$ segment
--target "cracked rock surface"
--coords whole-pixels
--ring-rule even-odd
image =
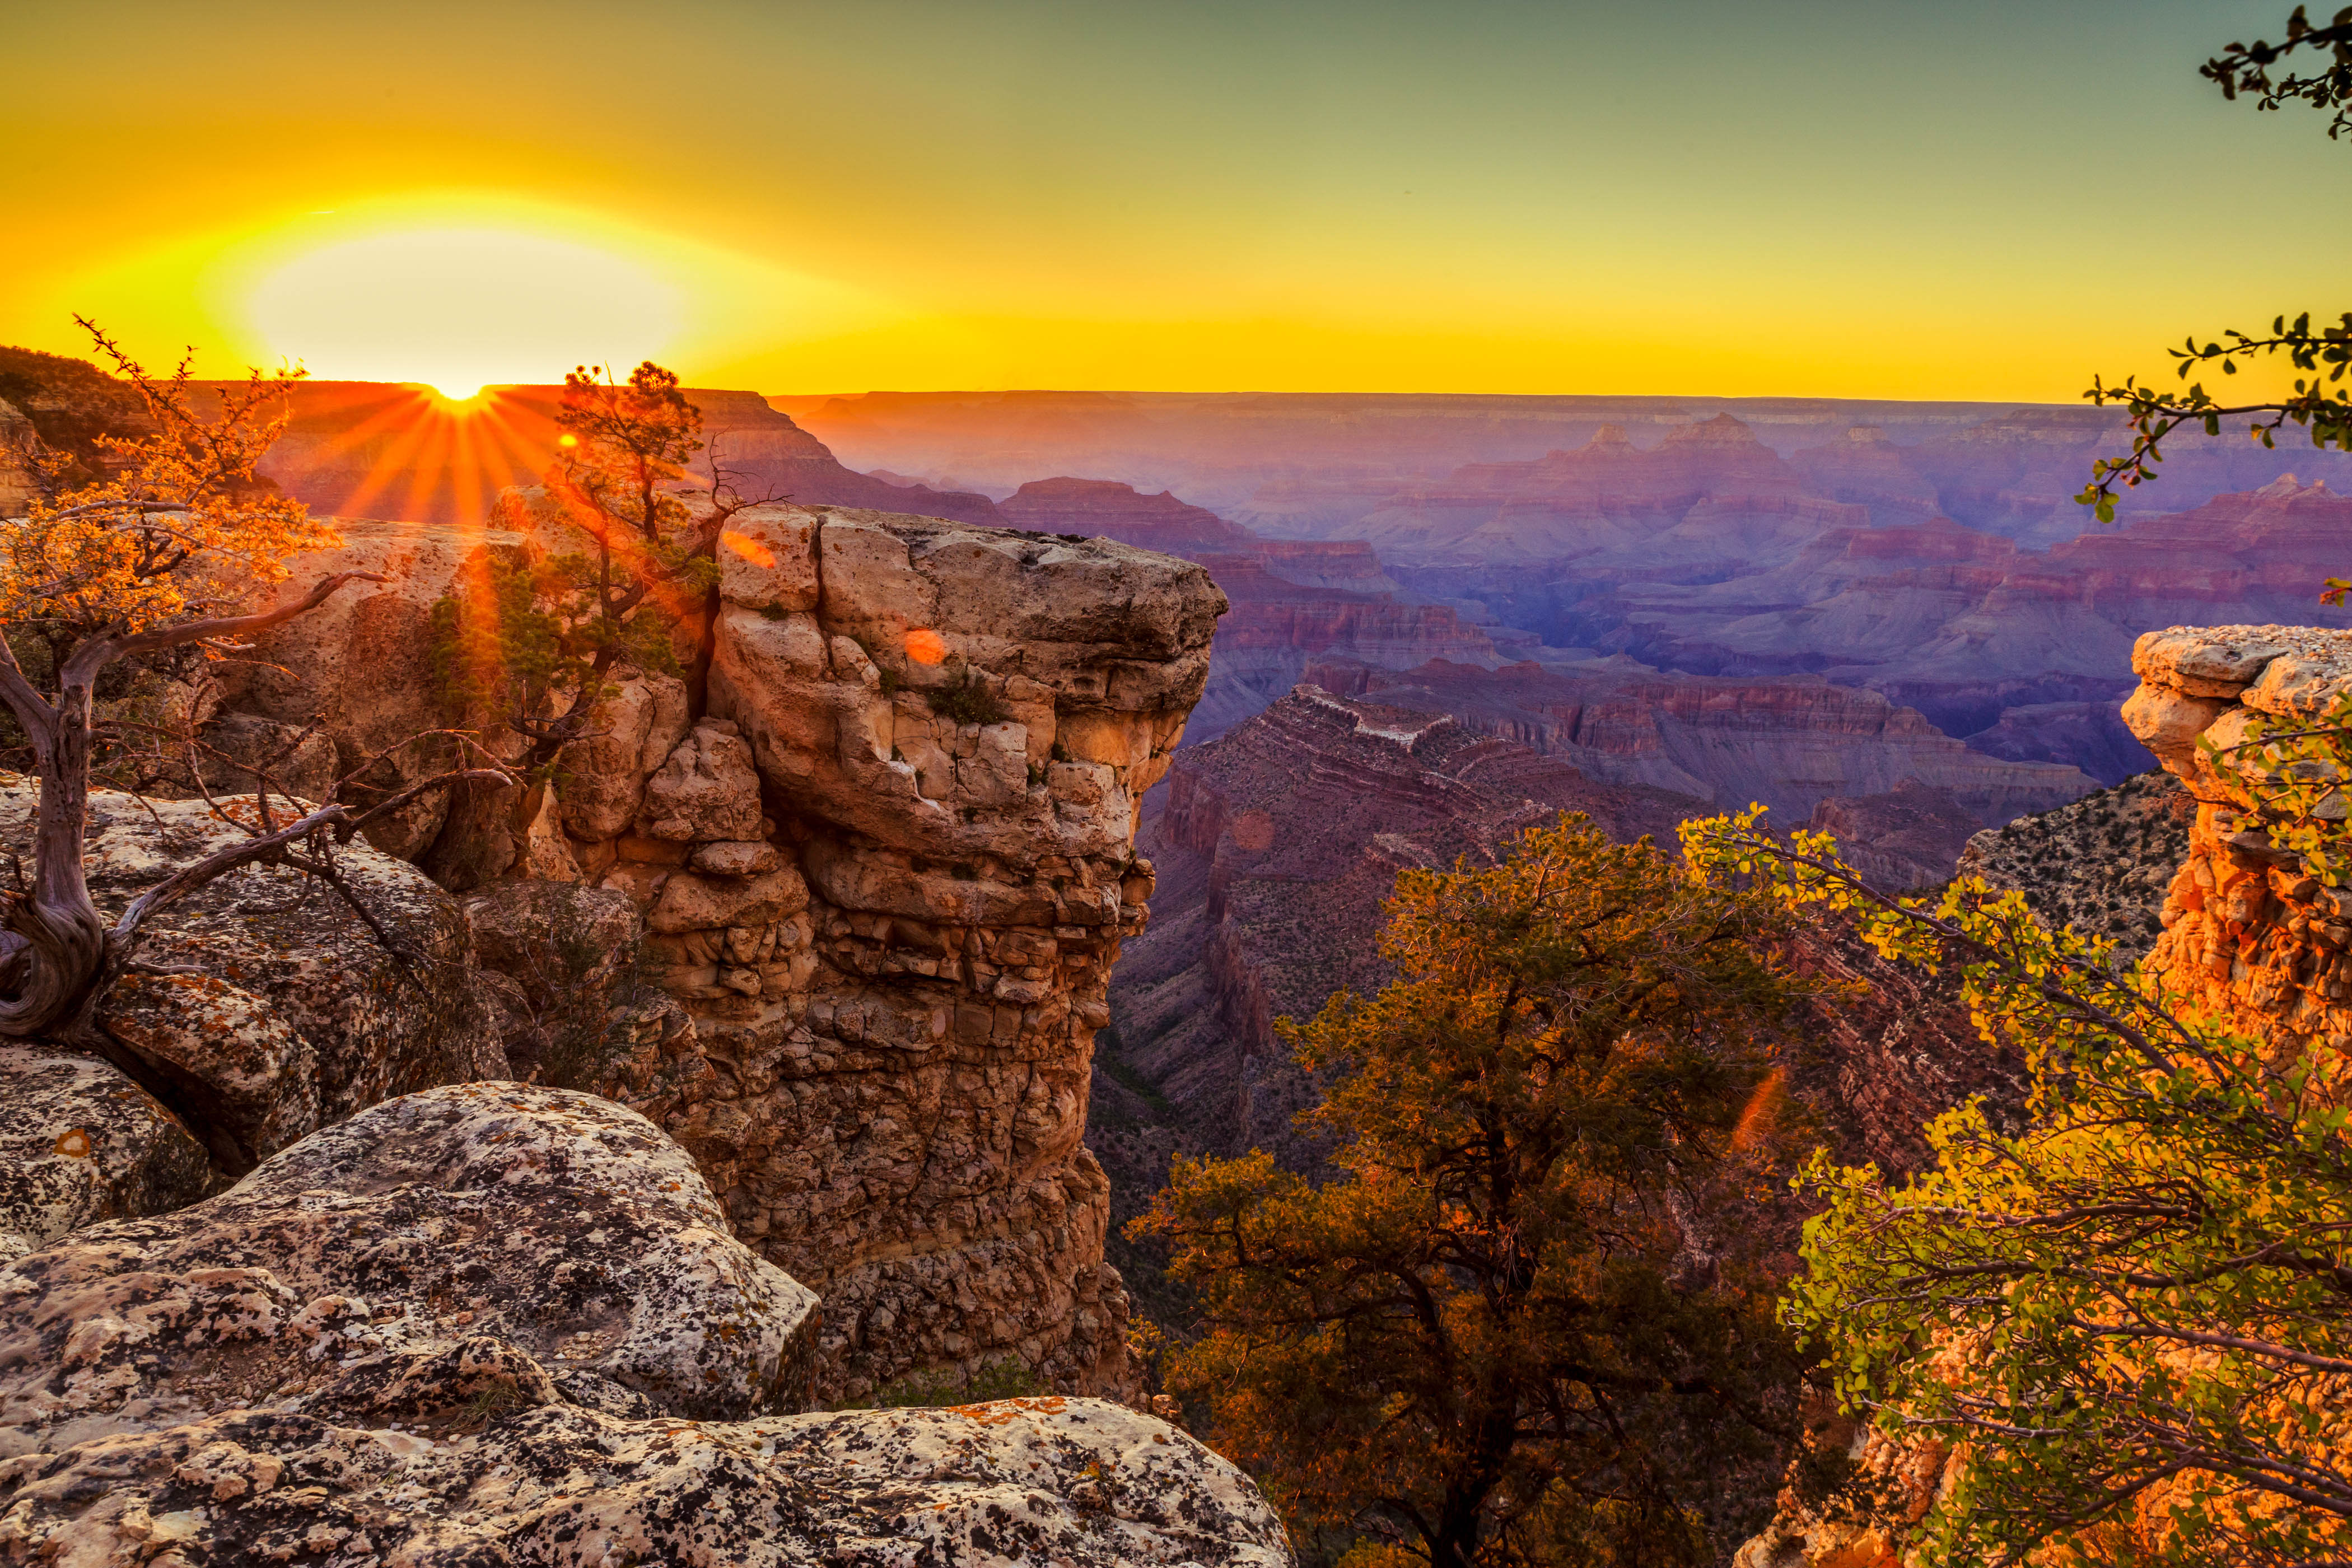
[[[1045,1397],[942,1409],[788,1414],[810,1386],[815,1297],[725,1233],[720,1208],[686,1152],[637,1114],[592,1096],[507,1083],[451,1086],[391,1101],[304,1140],[223,1194],[160,1218],[96,1224],[0,1268],[0,1560],[189,1567],[294,1561],[354,1567],[499,1563],[895,1565],[958,1563],[1287,1564],[1280,1522],[1242,1473],[1167,1423],[1098,1400]]]
[[[218,879],[151,920],[135,958],[152,972],[125,973],[99,1006],[97,1024],[127,1056],[119,1059],[203,1142],[224,1170],[234,1175],[312,1131],[386,1099],[441,1083],[506,1075],[505,1058],[479,1026],[481,1012],[466,921],[456,901],[415,868],[357,841],[337,852],[341,875],[404,958],[395,955],[331,887],[290,870],[251,865]],[[180,866],[239,839],[257,816],[254,796],[144,801],[110,789],[91,790],[85,872],[100,911],[108,918]],[[28,849],[37,794],[31,778],[0,773],[0,848]],[[273,805],[281,826],[289,805],[279,798]]]
[[[722,1213],[684,1152],[635,1113],[590,1095],[505,1083],[459,1084],[390,1101],[302,1141],[220,1195],[168,1215],[84,1227],[0,1271],[0,1447],[58,1447],[118,1433],[155,1430],[240,1406],[389,1420],[444,1418],[477,1401],[572,1399],[626,1415],[726,1417],[798,1408],[806,1401],[815,1317],[814,1294],[728,1236]]]
[[[1292,1562],[1279,1521],[1239,1470],[1167,1424],[1097,1399],[1047,1397],[928,1411],[869,1411],[706,1424],[628,1419],[541,1398],[536,1391],[454,1427],[406,1428],[253,1410],[0,1462],[0,1552],[94,1568],[143,1563],[180,1568],[289,1560],[332,1568],[457,1568],[488,1563],[908,1568],[918,1564],[1047,1563],[1076,1568],[1153,1564],[1281,1568]]]

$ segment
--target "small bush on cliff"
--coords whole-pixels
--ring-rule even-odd
[[[1822,1343],[1842,1404],[1912,1448],[1966,1447],[1967,1459],[1913,1537],[1926,1562],[2310,1565],[2352,1561],[2352,1066],[2330,1045],[2279,1060],[2256,1043],[2173,1008],[2152,973],[2115,968],[2112,942],[2041,926],[2019,894],[1958,880],[1933,904],[1873,893],[1839,862],[1826,836],[1799,832],[1786,844],[1762,834],[1751,815],[1685,825],[1687,857],[1706,874],[1768,891],[1789,910],[1842,910],[1885,956],[1958,971],[1986,1037],[2022,1048],[2034,1069],[2034,1121],[2005,1135],[1971,1102],[1932,1124],[1936,1169],[1900,1185],[1817,1156],[1802,1180],[1827,1210],[1806,1228],[1806,1273],[1789,1296],[1789,1321]]]
[[[1705,886],[1648,844],[1616,846],[1575,816],[1526,835],[1506,863],[1486,869],[1402,874],[1382,944],[1402,975],[1375,998],[1339,994],[1309,1024],[1281,1026],[1308,1070],[1330,1075],[1328,1100],[1301,1120],[1335,1142],[1338,1178],[1317,1189],[1265,1155],[1183,1161],[1132,1235],[1168,1242],[1175,1275],[1199,1293],[1206,1336],[1167,1357],[1167,1384],[1210,1413],[1216,1446],[1251,1468],[1304,1539],[1438,1564],[1700,1563],[1761,1521],[1794,1419],[1795,1352],[1771,1309],[1780,1279],[1763,1211],[1798,1129],[1777,1071],[1771,1033],[1793,986],[1760,952],[1786,921],[1758,899]]]
[[[558,422],[563,432],[537,503],[510,493],[501,499],[499,521],[527,531],[544,520],[583,546],[520,562],[484,557],[464,589],[433,606],[435,670],[445,697],[457,706],[488,706],[525,742],[520,772],[543,783],[564,744],[586,733],[595,703],[610,694],[607,678],[617,667],[667,674],[677,670],[673,634],[702,611],[717,578],[715,550],[727,516],[745,503],[729,495],[705,517],[696,518],[677,493],[692,454],[702,449],[699,410],[682,395],[676,374],[648,361],[617,384],[603,367],[582,366],[568,374]],[[520,819],[536,813],[538,801],[526,798]],[[713,493],[724,489],[714,468]]]
[[[931,710],[959,725],[993,725],[1012,717],[1010,711],[977,674],[967,674],[962,679],[948,687],[926,691],[925,695]]]

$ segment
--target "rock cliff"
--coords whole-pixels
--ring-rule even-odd
[[[2131,660],[2140,682],[2122,717],[2170,775],[2157,774],[1971,841],[1961,868],[2022,889],[2040,914],[2114,938],[2124,958],[2141,958],[2188,1006],[2255,1037],[2296,1049],[2352,1039],[2352,915],[2261,822],[2233,806],[2215,767],[2230,765],[2199,743],[2225,749],[2244,740],[2254,720],[2307,721],[2352,688],[2352,632],[2274,625],[2165,627],[2138,637]],[[1857,1512],[1811,1507],[1785,1492],[1774,1525],[1738,1552],[1737,1568],[1894,1568],[1911,1560],[1908,1530],[1959,1478],[1966,1458],[1937,1442],[1903,1443],[1834,1423],[1818,1437],[1850,1444],[1851,1455],[1881,1489],[1877,1507]]]
[[[509,800],[413,823],[388,848],[466,878],[478,919],[507,931],[530,930],[491,894],[518,877],[569,884],[580,929],[602,930],[597,899],[619,899],[642,924],[643,968],[674,1011],[638,1009],[605,1083],[692,1151],[744,1240],[824,1295],[822,1392],[855,1398],[912,1371],[1019,1362],[1068,1390],[1123,1389],[1125,1297],[1102,1258],[1108,1184],[1082,1142],[1092,1041],[1120,942],[1142,928],[1152,868],[1131,847],[1141,795],[1160,778],[1202,687],[1221,596],[1199,567],[1104,541],[1072,542],[852,509],[772,507],[737,514],[707,627],[701,681],[625,680],[527,825]],[[377,528],[315,566],[391,565],[392,584],[290,626],[258,651],[278,672],[232,691],[222,717],[319,724],[339,752],[364,756],[364,736],[428,718],[434,687],[362,676],[427,662],[430,601],[460,578],[467,550],[528,552],[528,537]],[[533,957],[504,937],[483,944],[518,972]],[[513,973],[520,1006],[548,979]]]
[[[2280,625],[2168,628],[2141,637],[2132,658],[2142,684],[2125,706],[2125,719],[2198,802],[2189,829],[2188,854],[2166,896],[2153,962],[2195,1006],[2257,1037],[2298,1046],[2352,1037],[2352,913],[2337,892],[2319,885],[2293,852],[2272,841],[2262,822],[2232,806],[2199,741],[2225,748],[2242,741],[2252,719],[2293,721],[2315,718],[2352,686],[2352,633]]]

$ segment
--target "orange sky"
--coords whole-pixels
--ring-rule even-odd
[[[2069,400],[2095,371],[2151,366],[2182,333],[2342,303],[2352,148],[2328,143],[2314,117],[2227,107],[2194,68],[2219,44],[2279,25],[2272,5],[2129,0],[2022,4],[1576,4],[1570,0],[1017,4],[976,0],[624,5],[82,4],[0,9],[0,53],[13,67],[0,173],[11,237],[0,258],[0,341],[78,353],[70,311],[94,312],[150,360],[196,342],[211,372],[299,357],[318,374],[429,381],[458,393],[484,381],[551,381],[576,361],[661,357],[695,383],[786,391],[995,386],[1762,394]]]

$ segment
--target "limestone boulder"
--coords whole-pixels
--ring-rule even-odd
[[[368,913],[364,918],[329,886],[291,870],[254,865],[219,879],[152,920],[136,955],[147,971],[127,973],[100,1005],[99,1022],[131,1054],[143,1088],[161,1098],[232,1174],[310,1131],[390,1097],[434,1085],[506,1074],[503,1057],[481,1026],[467,926],[455,900],[414,868],[357,842],[337,852],[341,879]],[[222,796],[219,813],[201,800],[141,802],[115,791],[92,791],[85,869],[95,900],[109,918],[177,867],[242,837],[260,809],[252,796]],[[37,788],[20,775],[0,775],[0,845],[28,856]]]
[[[0,1268],[0,1555],[85,1565],[328,1560],[449,1565],[487,1561],[888,1565],[929,1562],[1285,1565],[1293,1562],[1279,1520],[1239,1470],[1164,1421],[1096,1399],[1046,1397],[934,1409],[791,1413],[808,1392],[817,1316],[812,1294],[727,1235],[723,1211],[691,1159],[644,1119],[598,1098],[510,1084],[447,1087],[382,1104],[277,1156],[227,1192],[163,1217],[92,1225]]]
[[[725,603],[771,613],[815,610],[820,596],[815,542],[823,513],[809,508],[788,505],[767,505],[744,509],[730,518],[719,539],[720,593]]]
[[[674,843],[759,840],[762,833],[759,775],[753,765],[751,751],[729,720],[703,720],[679,743],[646,784],[641,814],[647,837]]]
[[[1047,855],[1112,853],[1130,839],[1142,793],[1157,781],[1206,679],[1208,642],[1226,602],[1198,565],[1100,540],[1076,542],[852,509],[820,509],[814,535],[818,593],[814,611],[731,605],[721,613],[713,646],[712,710],[735,719],[758,752],[761,769],[801,808],[901,849],[1003,857],[1028,865]],[[1060,784],[1050,771],[1055,762],[1096,764],[1103,771]]]
[[[170,1211],[204,1197],[217,1180],[205,1146],[156,1100],[107,1062],[18,1044],[0,1045],[0,1263],[44,1247],[71,1231],[100,1221]]]
[[[221,1194],[168,1215],[85,1227],[0,1269],[0,1338],[16,1348],[0,1374],[0,1449],[58,1448],[112,1434],[157,1431],[235,1408],[257,1407],[381,1423],[457,1415],[486,1389],[524,1403],[566,1400],[622,1415],[729,1418],[800,1408],[808,1397],[816,1321],[814,1295],[729,1236],[722,1212],[688,1156],[642,1117],[593,1096],[507,1083],[452,1086],[389,1101],[302,1141]]]

